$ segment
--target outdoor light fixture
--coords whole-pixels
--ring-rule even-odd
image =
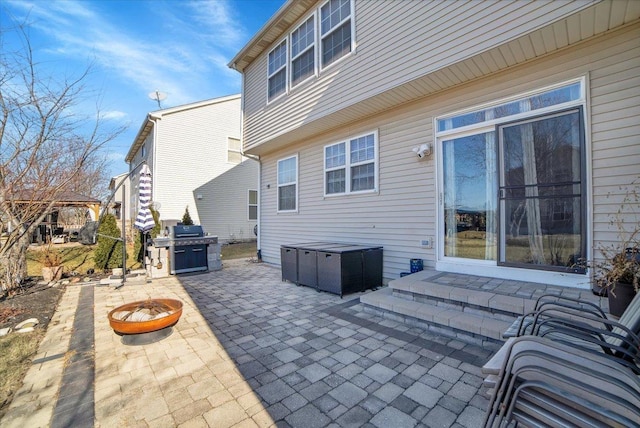
[[[415,147],[412,149],[415,154],[420,158],[423,158],[431,155],[432,151],[432,145],[429,143],[424,143],[419,146]]]

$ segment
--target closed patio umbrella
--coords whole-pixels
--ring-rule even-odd
[[[140,230],[143,234],[143,267],[146,268],[146,244],[146,232],[150,231],[156,224],[150,209],[151,201],[151,172],[148,165],[144,164],[140,172],[139,185],[139,210],[134,223],[134,227]]]
[[[149,167],[145,164],[140,171],[139,186],[139,210],[134,225],[138,229],[144,233],[154,228],[155,222],[150,209],[151,199],[151,173]]]

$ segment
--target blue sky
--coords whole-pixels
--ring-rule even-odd
[[[166,108],[237,93],[241,91],[241,74],[226,67],[233,57],[285,2],[283,0],[1,0],[0,5],[0,25],[5,29],[16,23],[28,22],[31,42],[37,61],[42,62],[52,74],[76,75],[91,64],[92,72],[85,82],[92,95],[86,108],[94,109],[97,101],[104,118],[129,127],[127,131],[109,145],[106,152],[111,164],[111,176],[128,171],[124,158],[147,113],[158,109],[157,102],[149,98],[148,94],[157,90],[168,94],[161,107]],[[16,40],[4,33],[3,48],[17,48]]]

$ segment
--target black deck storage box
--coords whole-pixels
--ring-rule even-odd
[[[341,295],[363,291],[368,288],[373,288],[382,285],[382,248],[356,245],[323,248],[317,251],[317,264],[318,290]]]
[[[327,248],[332,246],[339,245],[325,242],[315,242],[317,243],[298,244],[296,245],[297,251],[298,273],[298,280],[297,284],[317,288],[318,284],[317,271],[317,250]]]
[[[283,245],[281,248],[281,259],[282,277],[282,281],[288,281],[298,284],[298,279],[297,250],[295,246],[287,246]]]
[[[364,284],[364,290],[380,287],[383,285],[382,279],[383,269],[383,247],[369,247],[364,249],[363,250],[363,262]]]
[[[314,242],[310,243],[281,245],[281,257],[282,279],[298,284],[315,288],[319,291],[325,291],[340,295],[361,291],[382,286],[382,263],[383,251],[382,247],[322,242]]]

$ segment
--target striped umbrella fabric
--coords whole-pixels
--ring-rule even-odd
[[[138,229],[143,232],[151,230],[155,225],[155,220],[154,220],[150,209],[151,199],[151,172],[148,165],[144,164],[140,172],[139,185],[139,202],[140,206],[134,225]]]

